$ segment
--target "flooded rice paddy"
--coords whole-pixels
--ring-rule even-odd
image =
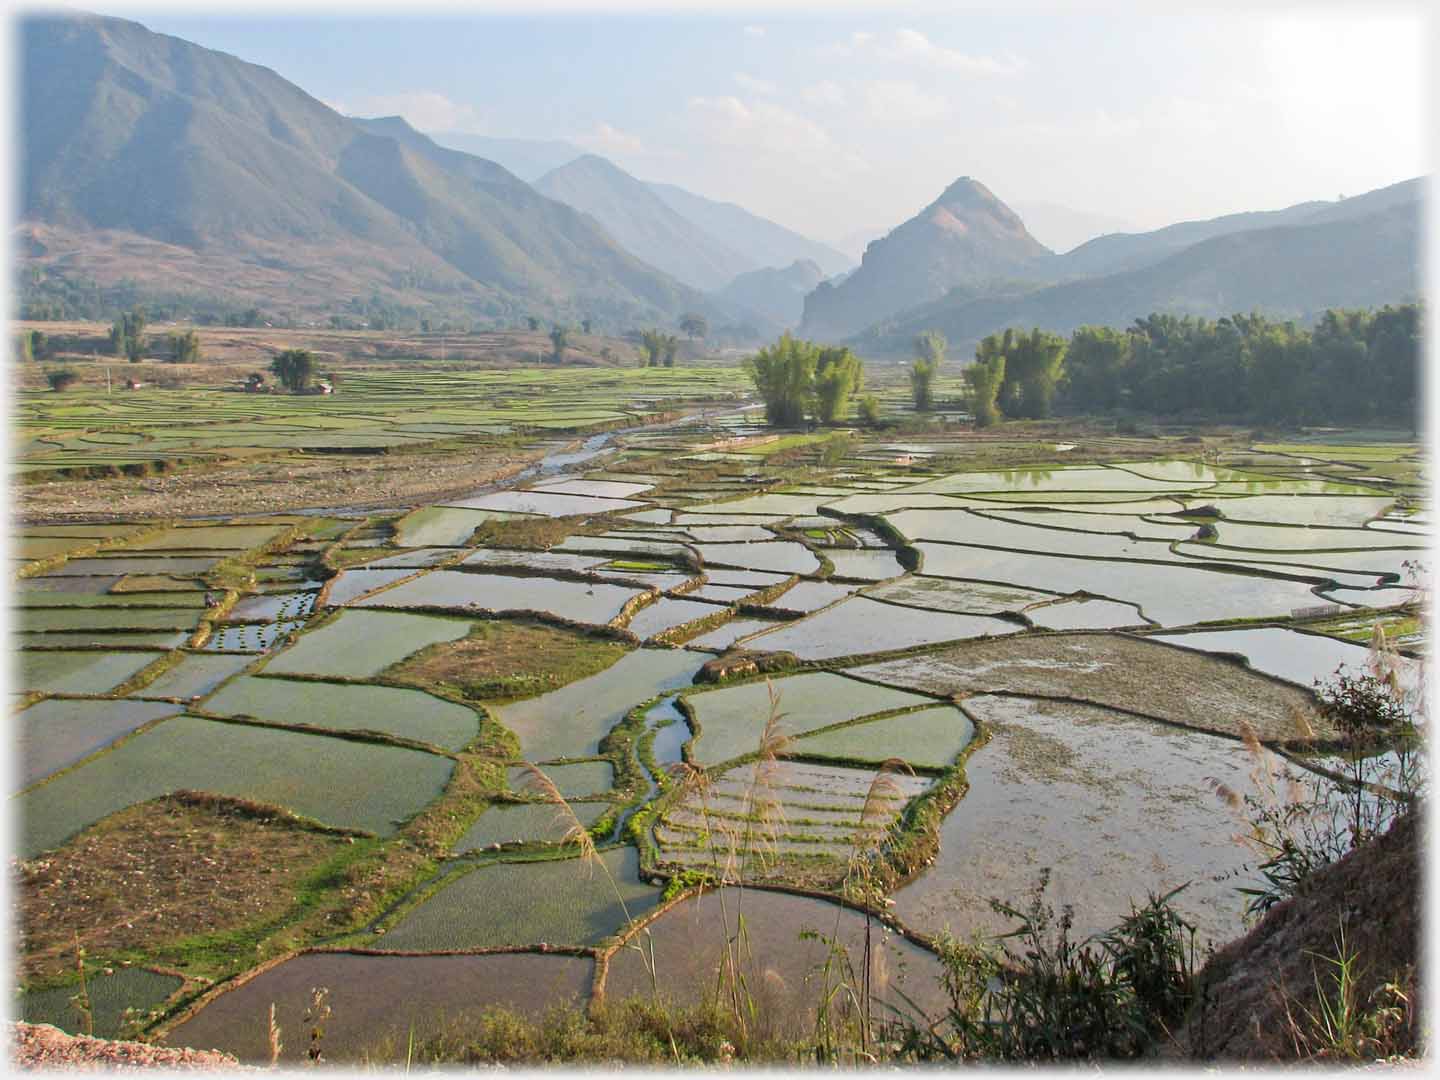
[[[138,963],[94,984],[108,1019],[133,1005],[169,1043],[220,1047],[263,1062],[269,1004],[288,1029],[286,1060],[304,1052],[300,1025],[312,986],[332,987],[327,1056],[342,1063],[393,1059],[405,1041],[496,1004],[527,1012],[653,992],[687,1003],[711,994],[726,931],[744,913],[759,996],[780,1025],[811,1026],[832,946],[800,932],[817,931],[855,958],[866,918],[836,903],[864,850],[885,863],[908,845],[938,844],[921,872],[880,875],[898,929],[878,929],[871,984],[878,1008],[912,1000],[942,1006],[933,935],[1006,932],[989,899],[1023,905],[1043,868],[1082,932],[1107,928],[1148,896],[1185,884],[1175,903],[1209,941],[1237,935],[1251,853],[1231,839],[1241,826],[1210,785],[1247,790],[1255,761],[1243,742],[1249,731],[1300,761],[1316,681],[1363,665],[1374,618],[1411,653],[1397,662],[1413,689],[1426,643],[1414,616],[1411,565],[1427,556],[1428,517],[1416,498],[1413,445],[1351,457],[1252,448],[1193,459],[1140,438],[1067,445],[1063,463],[1011,457],[1026,443],[966,435],[904,445],[855,437],[837,461],[768,455],[750,414],[590,438],[579,450],[548,434],[551,456],[507,485],[412,508],[152,525],[136,522],[26,526],[18,543],[16,606],[19,854],[27,860],[104,831],[112,814],[171,791],[212,792],[353,840],[354,874],[384,881],[361,918],[250,926],[224,956],[197,942],[185,986]],[[626,421],[627,410],[571,404],[484,423],[532,422],[534,431]],[[22,1011],[61,1022],[73,989],[63,981],[25,987]],[[460,415],[395,423],[380,439],[421,439],[475,426]],[[340,863],[306,885],[309,898],[342,895]],[[173,439],[225,451],[200,426]],[[352,417],[351,438],[378,438],[373,421]],[[659,978],[626,942],[653,946]]]

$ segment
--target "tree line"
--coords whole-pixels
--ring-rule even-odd
[[[968,406],[978,425],[986,426],[1004,418],[1043,418],[1057,412],[1084,414],[1122,411],[1295,425],[1394,422],[1417,426],[1422,335],[1420,304],[1406,304],[1374,310],[1327,309],[1309,329],[1254,313],[1213,319],[1155,313],[1124,329],[1083,325],[1067,339],[1048,331],[1008,329],[981,340],[973,363],[964,370]]]
[[[987,336],[976,347],[974,362],[964,368],[965,404],[979,427],[990,426],[1004,419],[1042,419],[1057,414],[1136,413],[1287,425],[1398,423],[1419,430],[1422,305],[1408,302],[1375,310],[1326,309],[1309,329],[1253,312],[1217,319],[1154,313],[1126,327],[1082,326],[1067,337],[1045,330],[1011,328]],[[811,418],[824,424],[840,421],[863,384],[863,365],[848,348],[822,346],[787,334],[745,362],[772,424],[794,426]],[[935,407],[933,386],[948,350],[945,337],[932,329],[914,339],[915,359],[908,373],[916,411],[927,412]],[[873,425],[878,419],[878,403],[873,396],[859,400],[858,418]]]
[[[140,363],[148,353],[166,362],[191,364],[202,362],[199,336],[193,328],[164,334],[158,344],[153,335],[147,337],[148,318],[144,308],[136,307],[117,316],[108,333],[107,340],[108,353],[117,357],[124,357],[131,363]],[[55,358],[57,354],[74,350],[76,343],[73,337],[49,334],[36,328],[19,331],[17,342],[17,355],[20,362],[43,361]]]

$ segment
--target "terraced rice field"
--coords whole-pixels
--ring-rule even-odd
[[[563,370],[503,371],[381,371],[348,373],[339,392],[332,396],[259,395],[209,390],[148,389],[142,394],[111,395],[75,390],[61,397],[38,391],[18,394],[14,429],[27,443],[17,464],[22,472],[41,475],[85,469],[117,469],[146,463],[222,459],[242,453],[399,447],[528,431],[583,431],[637,423],[664,409],[667,401],[734,395],[743,385],[743,373],[734,368],[652,370],[567,368]]]
[[[419,751],[272,728],[256,727],[181,716],[157,725],[81,766],[27,792],[20,801],[22,855],[32,857],[118,810],[175,790],[200,790],[275,804],[332,825],[386,835],[438,796],[454,766],[448,759]]]
[[[224,995],[168,1033],[170,1045],[216,1047],[247,1060],[270,1060],[265,1029],[252,1024],[254,1015],[268,1015],[273,1003],[281,1030],[301,1032],[314,986],[329,987],[332,1017],[325,1026],[324,1050],[327,1060],[350,1066],[402,1053],[410,1037],[422,1040],[497,1006],[535,1015],[553,1006],[583,1004],[588,1000],[594,964],[591,958],[527,953],[474,956],[380,956],[341,952],[318,952],[299,956],[267,971]],[[279,1060],[288,1068],[303,1065],[308,1044],[296,1037],[288,1042]]]
[[[510,945],[594,945],[650,911],[659,901],[660,891],[639,881],[636,850],[626,847],[600,853],[598,868],[577,857],[530,862],[503,862],[482,866],[463,875],[406,913],[376,944],[386,951],[447,952]],[[494,902],[497,897],[525,897],[524,905]]]
[[[689,754],[691,760],[708,767],[755,752],[771,714],[771,692],[775,693],[779,732],[791,737],[868,715],[930,703],[927,697],[863,683],[838,674],[816,672],[692,693],[682,697],[684,707],[699,729]]]
[[[234,950],[191,941],[186,1000],[272,956],[318,947],[229,984],[176,1026],[171,979],[130,966],[102,985],[118,1007],[156,1008],[169,1041],[220,1046],[261,1061],[269,1002],[296,1032],[312,985],[333,986],[327,1056],[347,1062],[488,1004],[534,1012],[560,1002],[651,991],[650,972],[621,937],[653,944],[668,998],[695,1002],[711,992],[722,935],[743,909],[765,1003],[789,1024],[811,1024],[823,947],[802,928],[856,943],[865,917],[823,898],[845,890],[859,852],[872,852],[891,916],[918,940],[886,930],[874,994],[940,1001],[927,934],[1007,931],[987,901],[1023,902],[1043,866],[1084,931],[1110,926],[1131,902],[1190,880],[1177,905],[1215,942],[1237,933],[1247,852],[1228,840],[1239,826],[1209,781],[1246,791],[1253,766],[1248,735],[1303,756],[1316,680],[1363,664],[1374,619],[1410,652],[1396,662],[1412,689],[1420,683],[1425,630],[1411,601],[1430,533],[1414,446],[1283,444],[1184,458],[1182,444],[1107,436],[1072,452],[996,436],[938,436],[904,444],[856,435],[838,461],[821,464],[819,439],[732,454],[721,440],[763,433],[745,413],[567,446],[573,433],[631,425],[666,408],[666,390],[729,392],[734,374],[661,375],[645,394],[631,373],[563,371],[507,382],[495,373],[356,376],[337,401],[217,394],[21,400],[30,473],[134,460],[510,437],[554,450],[543,465],[508,485],[391,511],[187,522],[27,525],[16,551],[20,855],[31,860],[126,807],[181,789],[246,800],[256,814],[291,813],[354,839],[283,920],[238,930]],[[540,797],[526,763],[538,763],[583,828],[601,827],[599,864],[558,843],[574,822]],[[62,1018],[73,987],[28,986],[26,1014]],[[726,887],[681,896],[654,920],[664,882],[683,872]],[[444,644],[485,672],[415,675]],[[895,869],[918,855],[934,863],[906,878]],[[499,651],[521,627],[530,653]]]
[[[736,910],[745,911],[747,926],[754,926],[742,976],[756,988],[757,1005],[772,1029],[797,1036],[813,1030],[815,1005],[826,993],[824,966],[830,951],[820,935],[844,949],[858,967],[863,964],[865,928],[861,914],[814,898],[761,890],[726,889],[689,900],[666,912],[650,929],[647,945],[653,943],[656,968],[670,974],[661,993],[674,1002],[693,1003],[705,1000],[724,959],[724,945],[717,928],[733,924]],[[909,1001],[933,1014],[944,1008],[938,980],[938,963],[931,953],[881,926],[873,930],[870,974],[878,1015],[890,1015],[886,1008],[902,1009]],[[617,998],[650,993],[649,976],[638,952],[621,948],[611,958],[605,985],[606,996]],[[801,938],[806,930],[816,937]],[[832,974],[831,988],[839,978]]]
[[[900,771],[890,778],[895,788],[886,798],[868,798],[877,776],[877,769],[789,761],[777,764],[744,765],[718,772],[709,786],[696,786],[663,811],[654,833],[662,866],[705,871],[721,880],[785,879],[794,866],[810,875],[841,876],[850,858],[896,822],[907,801],[927,789],[930,780]],[[794,745],[800,754],[802,739]]]

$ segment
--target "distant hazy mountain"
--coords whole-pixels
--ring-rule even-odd
[[[586,155],[539,178],[534,185],[539,192],[592,216],[629,251],[691,286],[709,291],[719,289],[738,274],[754,268],[753,263],[671,208],[650,187],[598,155]]]
[[[629,321],[704,309],[703,297],[629,254],[588,217],[541,194],[494,162],[438,146],[399,119],[353,123],[272,71],[117,18],[45,16],[20,23],[21,99],[20,210],[23,251],[40,262],[63,255],[65,269],[102,280],[133,278],[185,293],[274,299],[288,310],[334,310],[357,293],[410,304],[435,304],[479,314],[591,314]]]
[[[806,298],[802,330],[805,336],[830,340],[846,337],[881,319],[946,294],[955,287],[974,287],[993,280],[1023,277],[1036,262],[1053,254],[1030,235],[1021,219],[982,184],[966,176],[954,182],[934,203],[866,249],[860,268],[838,285],[823,284]]]
[[[1320,208],[1304,217],[1305,224],[1315,224],[1331,221],[1354,220],[1396,206],[1408,206],[1422,203],[1426,197],[1426,178],[1414,178],[1356,196],[1322,204]]]
[[[1209,238],[1144,267],[1003,296],[949,297],[902,313],[856,338],[870,352],[905,353],[917,332],[939,329],[964,355],[985,335],[1010,326],[1042,328],[1066,334],[1082,324],[1103,324],[1120,328],[1155,311],[1215,318],[1255,310],[1274,316],[1306,320],[1329,307],[1367,307],[1414,299],[1420,295],[1420,186],[1412,182],[1407,200],[1403,190],[1363,203],[1356,199],[1324,207],[1313,222],[1246,230]]]
[[[1301,222],[1327,204],[1323,202],[1307,202],[1280,210],[1231,214],[1207,220],[1184,222],[1147,232],[1104,235],[1083,244],[1052,261],[1043,271],[1051,281],[1119,272],[1155,263],[1175,253],[1207,239],[1251,230]]]
[[[1032,234],[1042,243],[1056,252],[1066,252],[1089,240],[1110,233],[1135,231],[1133,223],[1117,217],[1077,209],[1047,202],[1016,202],[1014,208]]]
[[[646,185],[677,212],[749,260],[757,268],[785,267],[797,261],[810,261],[818,265],[824,275],[836,274],[851,268],[857,261],[822,243],[810,239],[734,204],[711,200],[673,185],[651,182]]]
[[[766,317],[782,327],[792,328],[798,325],[802,316],[805,296],[825,278],[821,268],[812,260],[798,260],[785,269],[767,268],[740,275],[717,294],[717,298]]]
[[[532,183],[541,176],[584,155],[585,151],[566,141],[500,137],[451,132],[430,133],[430,138],[441,146],[466,152],[496,162],[525,181]]]

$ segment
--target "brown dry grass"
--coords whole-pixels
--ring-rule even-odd
[[[606,669],[629,651],[626,645],[575,631],[522,621],[496,620],[478,623],[469,638],[428,647],[387,673],[387,680],[425,688],[438,688],[476,701],[530,696],[549,691]]]
[[[521,550],[543,551],[563,542],[580,529],[583,523],[581,518],[560,518],[537,517],[533,518],[497,519],[483,521],[472,536],[480,546]]]
[[[15,328],[39,330],[60,347],[54,361],[76,360],[84,382],[105,384],[104,368],[90,363],[92,359],[112,366],[112,376],[118,383],[131,376],[149,382],[159,375],[178,377],[185,386],[230,385],[256,370],[265,370],[273,357],[286,349],[299,348],[314,352],[320,371],[334,365],[371,370],[402,366],[405,371],[424,370],[427,360],[449,371],[457,362],[484,367],[540,363],[552,350],[548,330],[480,332],[468,334],[389,331],[196,326],[203,363],[180,365],[147,361],[137,366],[108,354],[110,324],[81,321],[20,321]],[[635,347],[618,338],[574,333],[570,336],[565,365],[624,366],[636,363]],[[160,323],[147,326],[146,338],[155,359],[163,355],[167,333],[192,328],[189,324]],[[21,385],[34,390],[46,387],[40,364],[15,367]],[[600,357],[603,349],[610,351],[610,360]]]
[[[90,828],[53,854],[16,865],[18,919],[23,945],[19,974],[28,979],[58,976],[73,967],[76,936],[91,956],[133,949],[151,953],[192,935],[222,932],[272,917],[289,907],[293,886],[348,842],[345,838],[314,831],[277,817],[267,818],[225,799],[194,799],[173,795],[131,807]]]
[[[25,520],[62,521],[110,520],[119,515],[131,520],[164,519],[221,512],[229,514],[274,513],[309,507],[350,506],[408,506],[472,491],[513,474],[544,453],[543,449],[521,450],[480,444],[442,452],[372,455],[274,455],[258,460],[235,460],[215,469],[187,469],[176,473],[149,477],[126,476],[82,481],[11,485],[12,505]]]

